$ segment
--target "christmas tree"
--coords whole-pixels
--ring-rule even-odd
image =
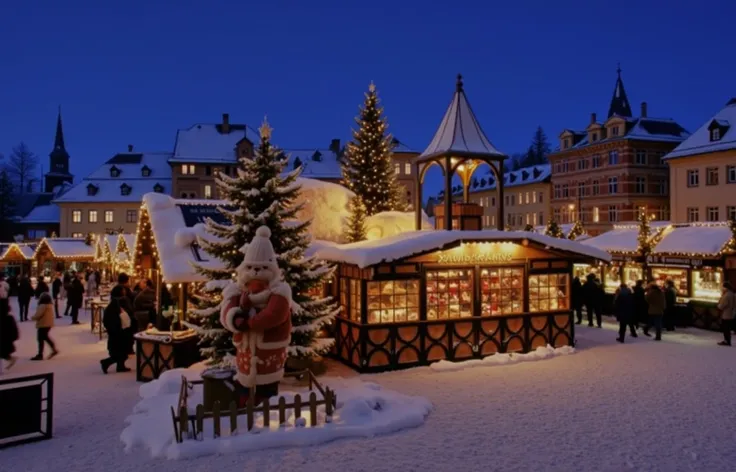
[[[729,219],[728,224],[732,234],[731,237],[725,247],[726,251],[731,252],[736,252],[736,219]]]
[[[361,241],[366,239],[366,210],[361,198],[359,196],[355,196],[350,201],[349,209],[350,215],[348,220],[347,237],[348,242],[354,242]]]
[[[550,220],[545,230],[545,235],[557,238],[565,238],[564,233],[555,220]]]
[[[353,132],[353,140],[347,144],[346,151],[342,161],[343,184],[361,198],[369,216],[381,212],[395,210],[402,211],[406,210],[404,192],[397,181],[392,158],[393,141],[391,136],[387,131],[387,122],[379,105],[379,101],[375,85],[371,83],[363,105],[357,118],[358,130]]]
[[[527,224],[524,228],[524,230],[522,231],[528,232],[532,232],[534,231],[534,227],[530,224]]]
[[[639,212],[638,221],[639,223],[637,239],[637,249],[640,255],[645,259],[650,255],[652,248],[650,237],[651,236],[650,219],[645,208],[641,207]]]
[[[292,338],[288,353],[290,357],[308,358],[323,353],[331,347],[331,340],[317,339],[319,330],[333,319],[337,310],[331,299],[315,294],[334,271],[333,267],[321,261],[304,256],[310,242],[309,221],[297,222],[296,217],[302,205],[297,202],[300,188],[297,180],[302,168],[297,168],[285,174],[288,158],[270,143],[271,129],[265,120],[260,130],[261,140],[253,158],[241,157],[236,176],[232,177],[220,173],[216,180],[219,191],[230,206],[217,208],[228,221],[224,225],[209,218],[206,223],[206,236],[199,241],[204,250],[224,263],[222,268],[201,264],[196,266],[197,271],[210,279],[197,296],[199,308],[193,314],[201,319],[197,330],[202,338],[202,353],[213,364],[229,363],[233,348],[230,333],[221,326],[219,318],[222,301],[240,293],[240,289],[233,279],[233,275],[242,262],[246,246],[253,238],[258,227],[264,225],[269,227],[272,235],[271,240],[286,283],[293,289],[292,320]]]
[[[584,227],[583,226],[580,220],[576,220],[567,237],[571,240],[575,240],[576,239],[585,233]]]

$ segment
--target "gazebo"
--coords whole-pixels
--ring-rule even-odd
[[[422,198],[422,186],[427,170],[434,165],[438,165],[443,170],[445,203],[442,213],[444,220],[444,229],[453,230],[453,221],[452,178],[455,173],[459,174],[463,187],[463,203],[455,206],[458,211],[458,229],[480,229],[480,216],[476,215],[478,221],[477,228],[466,228],[462,220],[464,206],[470,209],[469,190],[473,174],[483,162],[489,166],[497,183],[498,195],[498,206],[497,229],[504,230],[504,208],[503,163],[507,156],[496,149],[482,130],[474,114],[464,91],[462,76],[458,75],[455,93],[441,123],[429,145],[415,161],[415,172],[417,176],[417,188],[415,193],[416,229],[421,230]]]

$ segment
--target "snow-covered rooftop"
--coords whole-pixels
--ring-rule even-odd
[[[44,245],[49,248],[51,252],[55,257],[72,259],[76,258],[81,259],[94,258],[95,254],[95,245],[87,245],[84,238],[45,238],[37,245],[35,252],[38,253]]]
[[[54,204],[50,204],[46,205],[35,206],[24,218],[20,220],[20,224],[35,224],[58,223],[60,222],[60,209],[58,205]]]
[[[285,170],[290,171],[301,164],[302,170],[301,175],[306,178],[317,179],[331,179],[338,180],[342,178],[341,167],[338,157],[334,152],[328,149],[305,149],[301,150],[283,150],[289,159]]]
[[[543,182],[547,181],[551,175],[551,165],[546,164],[522,168],[514,171],[509,171],[504,173],[504,189],[512,187]],[[496,186],[495,178],[489,169],[487,173],[483,178],[473,178],[471,184],[470,193],[495,190]],[[457,185],[453,191],[454,195],[462,194],[462,185]]]
[[[168,160],[172,153],[146,153],[126,152],[115,155],[54,202],[61,203],[77,202],[84,203],[121,202],[140,202],[145,193],[158,191],[162,193],[170,193],[172,174]]]
[[[707,153],[736,149],[736,99],[732,99],[727,105],[706,122],[686,140],[663,158],[665,159],[671,159]],[[720,139],[713,141],[711,131],[715,124],[720,128]]]
[[[609,136],[591,143],[587,131],[566,129],[574,136],[574,144],[569,148],[561,151],[567,151],[571,149],[579,149],[591,145],[597,145],[604,143],[622,139],[628,139],[644,141],[669,142],[684,142],[691,134],[674,120],[669,118],[657,118],[645,117],[631,118],[616,116],[609,119],[623,119],[625,122],[624,134],[617,136]],[[561,150],[558,146],[554,152],[560,152]]]
[[[236,148],[238,143],[244,139],[250,141],[252,145],[257,145],[259,141],[259,134],[250,127],[244,124],[227,124],[227,133],[222,124],[213,124],[197,123],[186,129],[177,130],[174,152],[169,162],[185,163],[190,162],[235,163],[237,159]]]
[[[732,234],[727,223],[711,223],[707,224],[673,225],[667,228],[663,233],[660,241],[653,250],[653,254],[696,255],[715,256],[722,250],[730,239]]]
[[[418,158],[424,159],[448,153],[454,153],[459,156],[466,155],[478,155],[505,156],[494,147],[481,128],[466,97],[461,76],[459,76],[454,96],[433,138],[428,146]]]
[[[32,259],[34,255],[35,251],[34,246],[26,244],[15,243],[11,243],[5,247],[0,256],[0,260],[4,260],[8,256],[17,251],[24,258],[28,260]]]
[[[607,252],[569,240],[555,238],[531,232],[487,230],[477,231],[468,231],[425,230],[404,233],[381,239],[341,245],[325,246],[316,252],[317,257],[337,262],[344,262],[364,268],[381,263],[389,262],[437,250],[441,250],[463,242],[521,242],[525,240],[543,245],[550,248],[604,261],[609,262],[612,258]]]

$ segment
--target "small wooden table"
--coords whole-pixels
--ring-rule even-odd
[[[167,332],[159,331],[154,328],[138,333],[134,336],[136,341],[136,377],[138,381],[146,382],[156,379],[165,371],[176,368],[186,368],[201,360],[199,349],[199,338],[193,330]]]
[[[97,331],[100,339],[102,339],[105,331],[102,321],[103,312],[108,302],[104,300],[98,299],[90,299],[88,308],[90,309],[90,322],[91,332],[94,333]]]

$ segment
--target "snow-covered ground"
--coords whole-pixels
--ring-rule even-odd
[[[104,344],[89,332],[89,325],[68,326],[69,317],[51,331],[62,352],[55,360],[36,363],[28,360],[35,352],[35,332],[31,323],[21,323],[20,362],[3,377],[54,371],[56,381],[54,439],[0,451],[0,471],[139,471],[155,467],[156,471],[269,471],[298,470],[326,472],[337,471],[557,470],[642,471],[735,470],[736,462],[736,348],[716,347],[720,335],[691,329],[667,335],[661,344],[641,336],[622,345],[615,342],[614,323],[606,322],[603,330],[583,327],[578,330],[578,349],[574,355],[555,356],[541,361],[484,366],[449,372],[424,368],[361,377],[386,389],[428,398],[435,407],[422,426],[389,435],[339,440],[320,445],[208,456],[183,462],[154,459],[140,447],[127,454],[119,436],[140,395],[134,373],[102,375],[97,360],[105,355]],[[341,375],[350,375],[344,368],[333,369]],[[80,321],[89,321],[87,312]]]

